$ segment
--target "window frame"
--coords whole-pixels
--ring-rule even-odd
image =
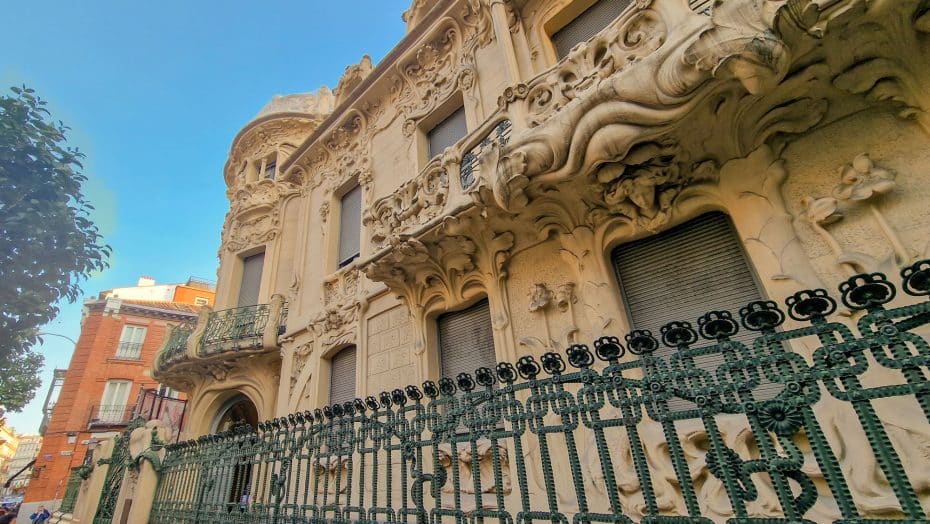
[[[559,48],[556,43],[556,35],[570,26],[602,0],[576,0],[560,10],[543,24],[543,33],[549,46],[553,63],[558,63],[570,54],[571,49],[581,43],[589,40],[599,33],[635,4],[635,0],[625,0],[629,3],[619,11],[617,16],[595,32],[592,36],[587,39],[577,41],[566,50],[564,54],[560,54]]]
[[[234,304],[236,308],[253,306],[262,304],[263,288],[263,284],[266,277],[266,269],[267,253],[264,245],[259,247],[237,254],[237,261],[238,269],[237,276],[235,281],[237,286]],[[261,271],[258,277],[258,286],[254,304],[243,304],[241,299],[245,274],[247,260],[260,255],[263,257]]]
[[[350,401],[359,397],[359,353],[359,347],[355,344],[349,344],[329,354],[326,360],[328,361],[329,367],[327,391],[327,405],[334,405],[333,398],[333,388],[335,383],[334,379],[337,371],[334,363],[338,356],[348,351],[353,351],[353,395]],[[339,405],[348,400],[340,400]]]
[[[444,374],[444,362],[448,357],[444,357],[443,352],[442,322],[444,318],[448,318],[458,314],[466,314],[477,308],[483,304],[486,304],[488,310],[487,325],[490,336],[491,348],[491,359],[487,364],[493,371],[499,361],[498,356],[498,349],[493,324],[493,318],[490,299],[486,296],[481,296],[476,299],[459,308],[443,311],[436,315],[433,321],[433,326],[435,335],[436,375],[440,378],[446,377],[455,380],[457,376],[448,376]],[[466,370],[474,378],[475,368]]]
[[[141,360],[142,350],[147,334],[147,326],[127,323],[123,325],[114,358],[123,360]],[[141,336],[138,341],[132,340],[131,336],[127,338],[127,333],[131,332],[138,333],[141,329]],[[130,354],[125,348],[131,345],[135,345],[135,351]]]
[[[122,416],[128,403],[134,383],[134,381],[129,379],[108,379],[105,384],[97,409],[97,421],[105,423],[116,423],[122,421]],[[124,399],[122,402],[112,402],[113,398],[110,398],[111,402],[107,402],[108,393],[115,389],[117,384],[126,384]],[[111,393],[110,397],[114,397],[115,393]],[[122,410],[116,409],[122,406]]]
[[[337,197],[338,207],[338,225],[336,229],[336,269],[340,270],[350,265],[360,257],[362,244],[362,217],[364,205],[364,189],[356,180],[353,184],[349,184],[348,188]],[[346,214],[344,213],[346,198],[355,191],[357,191],[359,203],[358,204],[359,210],[356,227],[358,241],[353,254],[343,257],[343,243],[344,239],[343,232],[346,228],[345,220]]]

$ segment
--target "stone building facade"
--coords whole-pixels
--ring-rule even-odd
[[[154,367],[157,379],[190,395],[188,438],[370,395],[529,355],[535,356],[643,327],[657,333],[663,324],[719,308],[735,311],[751,300],[783,302],[800,288],[831,289],[855,273],[883,271],[890,275],[930,253],[927,167],[930,163],[930,8],[920,0],[619,0],[416,0],[405,14],[409,32],[376,67],[367,57],[347,69],[335,90],[275,98],[234,140],[224,172],[231,207],[223,229],[215,309],[203,311],[197,325],[170,338]],[[926,464],[930,428],[915,404],[902,404],[884,417],[897,450],[913,464]],[[895,514],[876,478],[875,460],[865,456],[847,461],[866,515]],[[821,423],[844,454],[866,441],[843,411],[825,412]],[[923,498],[930,494],[930,467],[917,467],[911,479]],[[853,324],[857,313],[841,306],[835,320]],[[707,487],[700,495],[709,508],[722,493]],[[701,457],[701,438],[696,432],[686,453]],[[749,447],[735,428],[725,439]],[[801,344],[795,350],[808,358],[816,347]],[[818,521],[836,517],[823,507]],[[901,295],[894,305],[917,301]]]

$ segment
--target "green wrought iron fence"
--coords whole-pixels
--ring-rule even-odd
[[[111,524],[114,520],[124,477],[127,468],[130,464],[129,443],[131,432],[137,428],[144,426],[145,420],[137,418],[130,422],[126,429],[120,434],[116,436],[112,453],[109,458],[99,460],[98,465],[108,464],[109,468],[106,475],[94,519],[92,524]]]
[[[238,348],[244,348],[259,347],[269,318],[270,309],[268,304],[260,304],[212,312],[209,317],[207,325],[200,343],[200,354],[205,355],[225,350],[224,344],[232,343]]]
[[[857,330],[827,319],[838,307],[824,289],[800,291],[787,300],[787,312],[769,300],[750,303],[735,317],[726,311],[709,311],[693,325],[685,321],[666,324],[657,336],[645,330],[633,330],[625,338],[603,337],[588,346],[575,344],[563,354],[552,352],[449,378],[261,423],[257,429],[245,427],[168,446],[151,519],[152,523],[503,522],[701,523],[715,521],[772,523],[822,521],[879,522],[863,509],[862,490],[851,490],[852,459],[878,464],[866,489],[883,497],[882,517],[927,523],[927,514],[912,476],[929,465],[902,461],[882,417],[908,403],[920,417],[915,423],[926,428],[930,414],[930,344],[916,332],[930,324],[930,301],[887,309],[898,290],[882,273],[855,275],[839,287],[843,303],[857,317]],[[823,416],[842,416],[867,438],[862,449],[845,449],[827,429]],[[930,261],[922,261],[902,271],[904,292],[915,297],[930,297]],[[696,357],[719,352],[724,363],[712,372],[694,365]],[[783,389],[775,397],[760,401],[755,394],[762,381],[776,382]],[[750,345],[732,339],[740,328],[758,334]],[[677,350],[666,359],[656,355],[661,343]],[[670,408],[674,399],[688,400],[687,409]],[[784,326],[787,315],[802,327]]]
[[[76,467],[71,473],[60,505],[58,509],[61,513],[69,513],[73,512],[81,485],[84,479],[81,477],[77,471]]]

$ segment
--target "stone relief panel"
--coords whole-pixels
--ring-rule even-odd
[[[512,490],[508,450],[503,443],[494,444],[489,439],[478,439],[474,454],[470,446],[454,447],[448,443],[441,443],[438,448],[440,465],[445,469],[448,478],[452,478],[454,469],[458,471],[460,482],[459,496],[461,500],[461,508],[466,512],[481,508],[493,509],[497,507],[496,494],[501,493],[505,495],[510,494]],[[455,508],[454,498],[455,494],[453,483],[448,480],[442,488],[441,502],[444,508]],[[498,486],[494,476],[492,457],[496,452],[501,469],[501,482]],[[476,496],[474,479],[477,475],[479,479],[482,493]]]
[[[415,381],[411,374],[413,362],[412,357],[413,328],[410,316],[405,305],[399,304],[392,308],[377,314],[367,319],[367,367],[366,390],[370,394],[405,386]]]
[[[795,226],[805,249],[817,270],[828,283],[837,282],[855,273],[880,271],[895,275],[902,266],[929,253],[926,232],[930,224],[930,211],[923,205],[930,192],[920,181],[919,176],[930,157],[926,150],[927,136],[916,126],[903,124],[888,112],[862,114],[835,124],[789,145],[784,154],[792,171],[785,184],[786,203],[797,218]],[[858,132],[864,126],[874,131],[864,135]]]
[[[360,273],[357,268],[351,267],[338,273],[323,282],[323,300],[324,306],[328,307],[334,304],[347,303],[357,300],[359,293],[359,283]]]

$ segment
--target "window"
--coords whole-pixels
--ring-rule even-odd
[[[360,251],[362,188],[357,185],[342,196],[340,208],[340,226],[338,252],[338,264],[340,268],[346,266],[359,256]]]
[[[276,174],[276,161],[270,160],[265,162],[265,165],[263,171],[263,178],[270,180],[275,180]]]
[[[632,2],[632,0],[597,0],[596,2],[552,35],[551,39],[558,58],[561,59],[568,55],[571,49],[578,44],[589,40],[615,20]]]
[[[98,411],[97,420],[103,422],[122,422],[127,409],[127,403],[132,382],[128,380],[109,380],[105,387]]]
[[[329,405],[340,404],[356,399],[356,346],[348,346],[335,354],[331,359],[331,371],[329,393]]]
[[[439,338],[441,375],[455,380],[458,374],[465,372],[474,375],[475,370],[481,367],[495,368],[496,360],[489,304],[485,299],[464,310],[442,314],[437,321]]]
[[[205,306],[209,305],[209,299],[205,297],[195,297],[194,300],[194,304],[198,306]]]
[[[255,177],[258,180],[268,179],[269,180],[275,180],[276,176],[276,159],[275,155],[270,157],[256,160],[253,162]]]
[[[243,267],[237,306],[240,307],[250,306],[258,304],[262,273],[263,274],[264,252],[243,258]]]
[[[661,234],[619,246],[613,252],[612,257],[633,329],[648,329],[658,335],[660,327],[671,321],[689,321],[696,329],[698,317],[711,310],[729,310],[738,321],[738,310],[750,302],[762,299],[762,294],[729,217],[716,212],[704,215]],[[697,357],[696,364],[703,369],[714,370],[722,363],[723,358],[720,354]],[[759,398],[777,393],[774,383],[760,386]],[[745,343],[753,338],[752,333],[741,329],[735,339]],[[675,351],[661,344],[657,354],[667,356]]]
[[[452,146],[467,134],[467,128],[464,107],[460,108],[433,127],[427,134],[428,146],[429,146],[428,153],[430,159],[440,154],[448,147]]]
[[[124,325],[116,353],[116,358],[138,360],[141,356],[142,347],[146,333],[146,327],[130,325]]]

